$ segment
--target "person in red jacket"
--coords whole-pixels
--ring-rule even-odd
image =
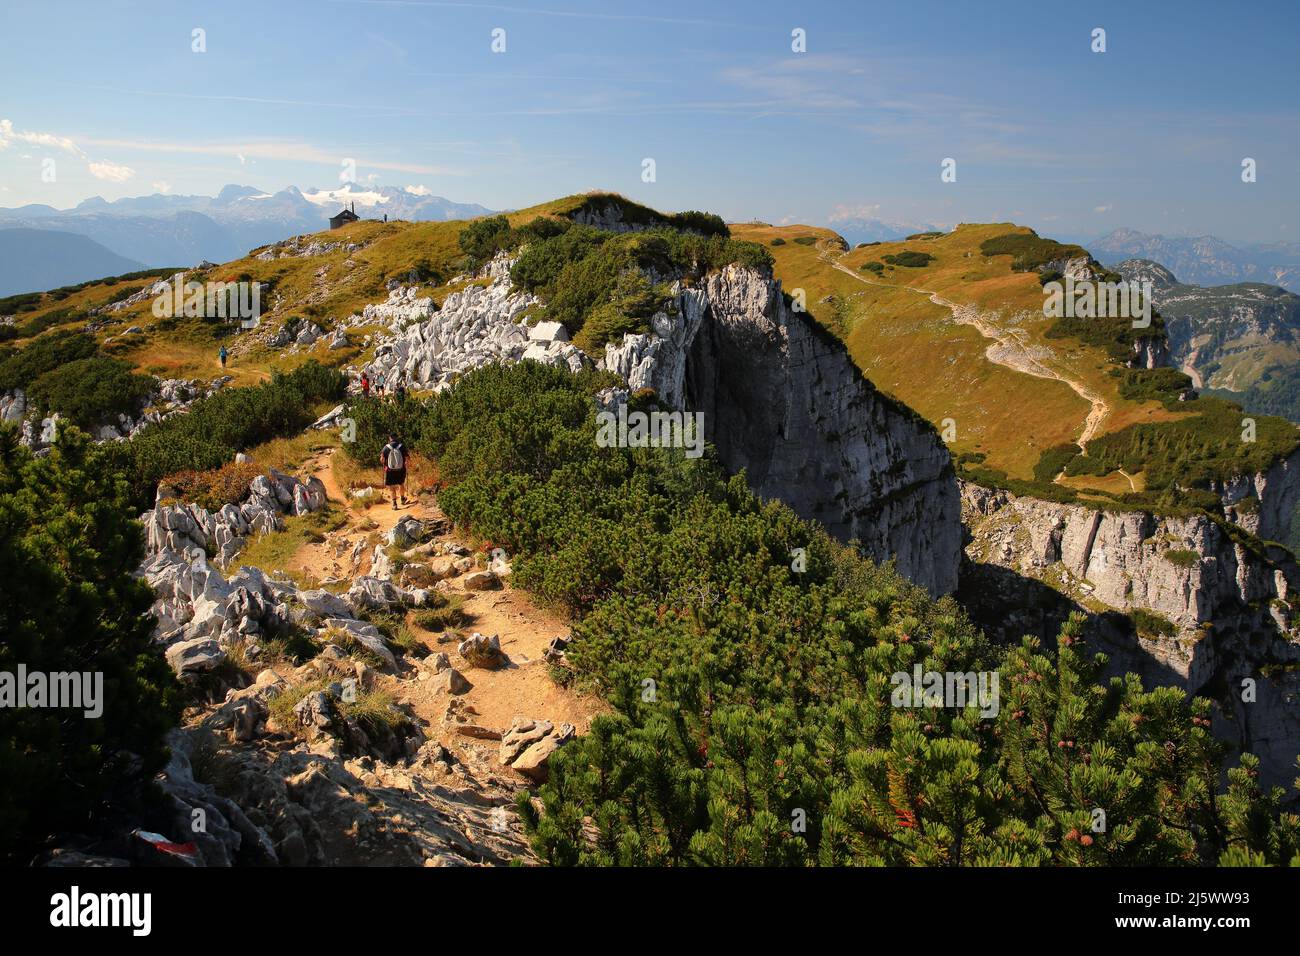
[[[363,372],[360,379],[360,384],[363,398],[369,398],[371,384],[367,373]]]

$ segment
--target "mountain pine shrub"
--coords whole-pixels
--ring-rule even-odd
[[[103,674],[102,715],[91,720],[80,710],[0,706],[0,856],[18,861],[49,833],[94,831],[107,813],[126,811],[165,758],[163,735],[180,717],[181,697],[169,667],[152,642],[152,589],[132,575],[143,556],[143,535],[129,498],[127,484],[76,428],[63,428],[49,455],[37,459],[19,443],[16,428],[0,425],[0,580],[4,580],[4,600],[0,602],[0,672],[14,674],[21,663],[31,672],[98,672]]]
[[[1168,688],[1145,692],[1133,674],[1102,683],[1103,656],[1088,653],[1078,617],[1068,623],[1054,653],[1032,638],[1005,650],[990,645],[950,597],[938,601],[775,503],[756,500],[742,476],[727,478],[710,462],[665,451],[597,447],[592,397],[599,378],[524,363],[476,370],[423,408],[417,440],[448,482],[439,499],[448,516],[511,554],[515,581],[576,617],[566,680],[600,693],[614,711],[552,757],[539,812],[525,795],[517,804],[540,857],[554,864],[693,865],[1196,865],[1219,862],[1300,863],[1300,820],[1281,811],[1282,791],[1259,791],[1254,759],[1245,755],[1220,794],[1224,747],[1209,733],[1209,703]],[[997,715],[940,706],[892,707],[892,677],[917,667],[924,672],[997,672],[1001,686]]]

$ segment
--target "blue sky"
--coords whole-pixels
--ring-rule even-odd
[[[358,182],[421,186],[451,199],[510,209],[591,188],[613,189],[661,209],[705,208],[731,219],[824,223],[855,214],[909,222],[1016,221],[1062,237],[1090,237],[1122,225],[1157,232],[1255,240],[1300,240],[1300,72],[1295,51],[1300,3],[1026,2],[740,3],[555,0],[493,4],[339,0],[200,3],[4,0],[6,51],[0,67],[0,206],[42,202],[65,208],[93,194],[111,198],[162,191],[210,194],[232,181],[267,189],[338,185],[342,159],[355,158]],[[1242,158],[1257,160],[1258,182],[1241,183]],[[940,182],[940,162],[957,160],[957,182]],[[1106,53],[1089,50],[1094,27],[1106,29]],[[41,159],[56,159],[57,181],[42,182]],[[206,53],[191,52],[193,28],[206,30]],[[807,53],[790,50],[794,28],[806,30]],[[644,158],[656,160],[656,182],[640,179]],[[505,29],[505,53],[490,50],[495,28]]]

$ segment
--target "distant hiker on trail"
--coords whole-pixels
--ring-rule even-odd
[[[399,378],[394,389],[394,394],[397,400],[400,402],[404,401],[406,397],[406,388],[403,381]]]
[[[388,442],[381,451],[381,463],[385,470],[385,486],[392,489],[393,510],[399,509],[399,492],[402,507],[406,505],[405,487],[406,479],[406,450],[403,442],[398,438],[397,433],[390,433]]]
[[[375,390],[378,395],[382,395],[384,391],[385,378],[384,373],[380,372],[375,379]]]
[[[220,363],[223,369],[225,368],[227,364],[228,352],[224,344],[220,346],[219,355]]]
[[[360,385],[363,398],[368,398],[370,394],[371,383],[367,374],[363,372],[360,379]]]

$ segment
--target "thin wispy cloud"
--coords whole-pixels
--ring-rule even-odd
[[[88,143],[110,148],[137,151],[233,157],[243,165],[255,159],[315,164],[337,167],[347,158],[355,159],[358,167],[427,175],[463,175],[464,171],[458,168],[367,157],[355,155],[347,144],[340,144],[336,149],[325,149],[310,143],[295,141],[240,142],[236,143],[168,141],[162,140],[130,140],[110,138],[106,139],[86,139]]]
[[[55,149],[65,152],[84,162],[90,175],[97,179],[123,184],[135,176],[135,169],[113,161],[92,159],[71,137],[48,132],[16,129],[12,121],[7,119],[0,119],[0,149],[6,149],[15,142]]]

